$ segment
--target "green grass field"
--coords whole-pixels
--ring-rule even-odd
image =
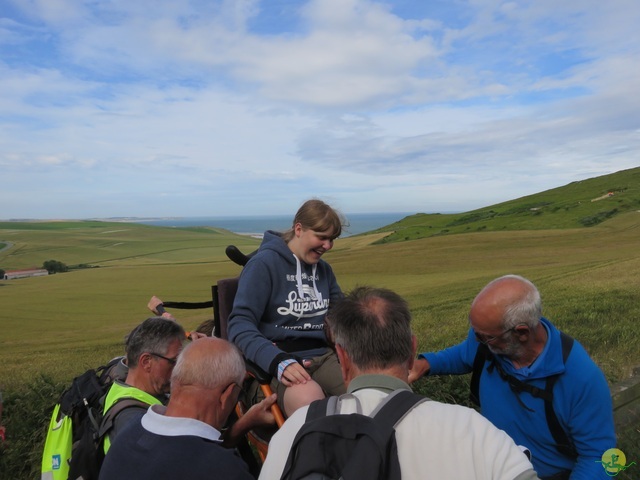
[[[8,404],[18,410],[24,407],[22,399],[36,394],[51,404],[61,385],[88,368],[97,366],[122,353],[123,336],[150,314],[145,305],[154,293],[165,300],[202,301],[210,299],[210,288],[218,279],[237,275],[241,269],[225,258],[224,248],[233,242],[246,252],[255,249],[259,241],[213,228],[175,229],[124,223],[90,222],[62,222],[28,223],[0,222],[0,244],[11,245],[0,252],[0,268],[7,270],[41,266],[44,261],[52,259],[83,268],[49,276],[0,282],[0,382]],[[487,229],[453,235],[423,235],[410,241],[396,235],[395,241],[379,242],[389,231],[336,240],[334,249],[326,255],[343,289],[365,284],[388,287],[408,298],[414,317],[414,328],[422,350],[436,350],[460,341],[466,333],[468,308],[477,291],[492,278],[511,272],[529,277],[541,290],[545,315],[584,345],[612,384],[624,379],[640,361],[640,329],[636,328],[640,312],[640,211],[629,209],[593,226],[549,229]],[[7,410],[9,432],[32,429],[10,447],[25,464],[22,472],[6,478],[33,478],[38,470],[43,421],[32,412],[12,412]],[[434,398],[458,401],[466,387],[464,380],[447,378],[424,381],[419,388]],[[212,315],[210,311],[174,311],[188,330]],[[630,437],[621,439],[621,447],[629,460],[640,462],[637,427]],[[39,428],[20,424],[28,417]],[[29,449],[26,461],[16,450]],[[9,464],[0,457],[0,467]]]
[[[640,281],[637,277],[640,255],[638,248],[640,213],[632,211],[598,226],[579,229],[493,232],[431,237],[413,241],[375,245],[364,236],[337,240],[334,250],[327,255],[344,289],[366,283],[393,288],[410,300],[415,317],[415,329],[423,349],[435,349],[448,345],[465,334],[467,308],[478,290],[489,280],[505,273],[519,273],[533,280],[542,292],[546,315],[584,343],[612,382],[625,376],[631,359],[640,359],[636,329],[624,317],[637,318],[640,307]],[[9,229],[0,224],[0,235],[14,246],[0,253],[0,263],[5,269],[38,266],[50,258],[72,265],[80,264],[98,266],[42,277],[0,282],[2,330],[0,372],[4,388],[15,388],[39,373],[51,374],[56,379],[69,377],[95,364],[98,352],[104,358],[121,353],[122,336],[149,314],[145,304],[153,293],[167,300],[198,301],[210,299],[210,286],[220,278],[236,275],[241,269],[225,258],[224,247],[234,242],[246,250],[254,249],[258,241],[215,229],[184,230],[136,225],[92,222],[88,225],[61,223],[58,228],[28,229]],[[211,312],[183,311],[177,313],[187,328],[193,328]]]

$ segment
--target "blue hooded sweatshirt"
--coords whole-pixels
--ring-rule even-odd
[[[527,447],[532,453],[532,463],[539,477],[546,477],[563,470],[571,470],[571,480],[590,480],[608,478],[600,462],[604,452],[616,445],[611,396],[605,377],[579,342],[574,340],[573,346],[565,364],[563,360],[560,333],[547,319],[541,317],[541,322],[547,331],[548,339],[542,352],[532,365],[517,370],[508,359],[501,355],[495,355],[495,359],[506,373],[544,390],[547,376],[561,374],[553,388],[553,407],[561,425],[573,444],[578,454],[577,461],[564,456],[557,451],[545,417],[544,401],[525,392],[515,394],[501,377],[497,368],[490,368],[490,362],[486,362],[480,378],[479,394],[482,414],[495,425],[511,436],[517,444]],[[469,373],[472,369],[474,359],[479,344],[471,328],[467,339],[462,343],[436,353],[419,354],[430,363],[430,375]]]
[[[267,230],[258,252],[249,261],[241,273],[239,284],[228,326],[229,339],[239,347],[245,356],[264,370],[275,376],[279,362],[289,359],[300,360],[324,354],[328,349],[324,328],[324,319],[330,304],[342,295],[330,265],[321,258],[316,265],[308,265],[298,259],[278,233]]]

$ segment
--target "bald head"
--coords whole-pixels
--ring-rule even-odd
[[[540,295],[534,284],[523,277],[515,275],[506,275],[492,281],[483,288],[473,301],[469,317],[473,328],[483,331],[489,331],[499,329],[507,330],[520,324],[524,324],[534,329],[539,323],[542,308]]]
[[[223,387],[233,382],[241,383],[244,377],[245,371],[244,361],[241,354],[235,346],[227,341],[213,337],[205,337],[192,342],[184,348],[178,359],[171,378],[172,389],[179,385],[191,385],[209,388]]]

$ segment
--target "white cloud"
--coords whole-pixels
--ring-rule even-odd
[[[69,0],[9,1],[6,16],[0,22],[0,162],[5,187],[0,193],[0,203],[12,208],[1,216],[199,215],[289,211],[288,205],[313,196],[335,197],[345,211],[388,210],[463,210],[528,194],[575,180],[637,166],[640,147],[639,105],[640,8],[631,0],[603,4],[590,0],[504,2],[497,0],[421,3],[402,1],[331,0],[295,1],[143,1],[78,2]]]

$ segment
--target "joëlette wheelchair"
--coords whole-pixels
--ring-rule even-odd
[[[213,309],[213,327],[212,332],[201,332],[228,340],[227,329],[227,323],[232,310],[235,296],[237,291],[239,277],[220,279],[212,288],[212,300],[203,302],[191,302],[163,301],[162,307],[172,309]],[[248,464],[254,474],[258,473],[262,462],[266,457],[270,438],[278,429],[277,428],[256,429],[249,432],[246,440],[237,447],[242,457]],[[245,393],[256,380],[265,398],[273,393],[270,386],[272,376],[250,361],[245,359],[247,373],[243,389]],[[234,246],[230,244],[225,251],[228,258],[240,266],[244,266],[255,252],[245,255]],[[241,418],[251,405],[242,393],[235,410],[236,418]],[[274,403],[272,410],[278,428],[284,423],[284,417],[278,405]],[[249,445],[253,446],[258,455],[259,462],[254,453]]]

